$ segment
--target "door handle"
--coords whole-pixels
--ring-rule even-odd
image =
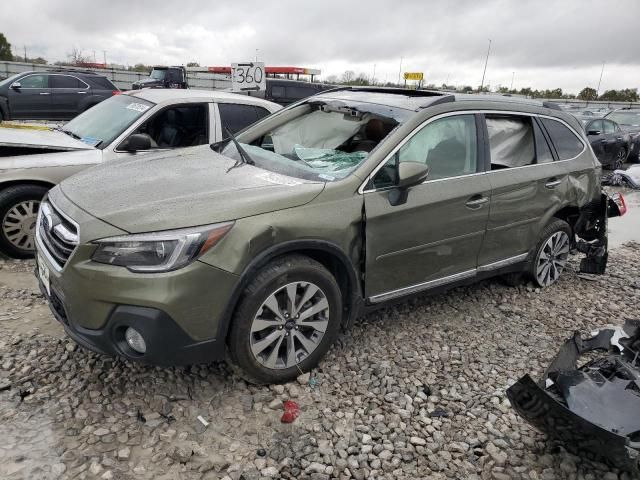
[[[465,204],[467,208],[472,209],[477,209],[482,207],[485,203],[489,202],[489,198],[485,197],[481,197],[477,198],[472,197],[472,199],[468,200]]]
[[[81,94],[85,94],[88,92],[83,91],[79,91],[76,93]]]
[[[549,189],[553,189],[557,186],[561,184],[561,180],[552,178],[545,184],[545,187]]]
[[[48,92],[40,92],[39,95],[50,95],[50,93]]]

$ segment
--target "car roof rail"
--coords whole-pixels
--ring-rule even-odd
[[[78,68],[69,68],[59,67],[61,68],[56,68],[47,70],[47,72],[68,72],[85,74],[94,75],[99,75],[99,73],[93,71],[80,69]]]

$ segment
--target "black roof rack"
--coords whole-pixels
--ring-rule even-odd
[[[70,67],[68,68],[62,67],[58,68],[55,68],[47,70],[50,72],[69,72],[86,74],[93,75],[97,75],[100,73],[89,70],[84,70],[80,68],[76,68]]]

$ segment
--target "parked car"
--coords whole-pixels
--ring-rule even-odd
[[[42,72],[29,71],[14,75],[0,82],[0,120],[35,119],[60,120],[67,120],[120,92],[118,88],[106,77],[92,72],[57,70],[56,71]]]
[[[586,122],[584,128],[590,143],[598,159],[604,167],[615,169],[621,168],[626,161],[631,149],[631,145],[630,135],[626,132],[622,130],[618,124],[611,120],[602,118],[604,119],[597,119]]]
[[[640,108],[625,108],[616,110],[607,114],[605,117],[619,124],[622,129],[629,133],[631,141],[629,156],[630,161],[640,162]]]
[[[279,104],[285,106],[306,98],[317,94],[325,90],[336,88],[335,85],[308,82],[292,80],[272,78],[266,80],[266,89],[263,95],[265,99]],[[262,92],[256,95],[262,95]]]
[[[163,66],[154,66],[148,78],[137,81],[132,84],[132,89],[153,88],[171,88],[184,89],[188,88],[187,73],[185,66],[173,66],[169,67]]]
[[[65,178],[90,166],[116,159],[130,159],[153,152],[172,150],[216,142],[226,137],[225,129],[235,132],[282,108],[277,104],[251,97],[212,91],[143,89],[115,96],[79,116],[59,129],[46,131],[5,128],[0,129],[0,252],[16,258],[26,258],[33,255],[35,220],[41,199],[50,188]],[[176,172],[180,172],[180,161],[174,167]]]
[[[51,190],[39,213],[37,232],[37,262],[41,287],[55,315],[72,338],[89,349],[154,364],[185,364],[207,362],[228,356],[252,382],[288,381],[317,364],[330,347],[341,327],[348,327],[357,316],[375,306],[421,292],[459,285],[498,274],[529,275],[538,286],[547,287],[559,279],[577,235],[592,242],[587,248],[598,255],[600,273],[606,264],[606,233],[600,186],[601,169],[576,118],[532,101],[382,88],[348,88],[320,94],[268,117],[226,141],[181,152],[148,156],[130,161],[113,161],[75,175]]]

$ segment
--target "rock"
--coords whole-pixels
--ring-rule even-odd
[[[128,447],[126,447],[119,450],[118,449],[117,455],[118,459],[123,460],[128,460],[130,456],[132,450]]]
[[[308,372],[303,374],[302,374],[297,377],[297,382],[302,385],[308,385],[310,378],[310,373]]]
[[[418,445],[422,446],[426,445],[427,441],[419,437],[413,436],[409,440],[412,445]]]
[[[277,468],[272,466],[264,469],[260,471],[261,475],[268,478],[276,478],[279,476],[279,472]]]
[[[493,443],[489,442],[485,448],[487,452],[491,457],[497,465],[501,466],[505,464],[507,459],[507,454],[498,449]]]

